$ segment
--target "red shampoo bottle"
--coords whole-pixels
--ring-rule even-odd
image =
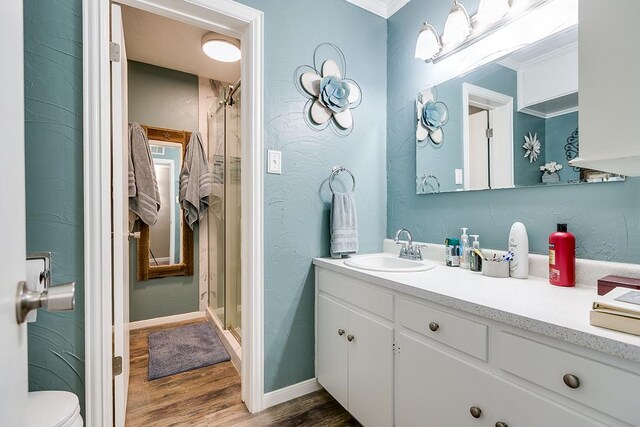
[[[557,232],[553,233],[549,236],[549,281],[552,285],[570,287],[575,286],[575,236],[567,231],[567,224],[557,224]]]

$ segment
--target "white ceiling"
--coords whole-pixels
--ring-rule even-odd
[[[240,78],[240,61],[233,63],[225,63],[213,60],[203,53],[201,47],[201,38],[207,31],[194,26],[170,19],[144,11],[123,5],[122,9],[127,59],[176,70],[229,83],[236,83]]]
[[[367,10],[384,18],[387,19],[409,2],[411,0],[347,0],[348,2]]]

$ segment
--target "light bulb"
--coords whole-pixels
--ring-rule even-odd
[[[421,29],[416,43],[415,58],[425,60],[425,61],[429,60],[440,51],[441,45],[435,28],[429,24],[424,23]]]
[[[496,22],[506,14],[509,10],[509,0],[481,0],[476,18],[476,27],[484,27]]]
[[[223,36],[215,33],[210,32],[203,35],[201,42],[203,52],[212,59],[222,62],[238,62],[241,58],[241,51],[235,40]]]
[[[463,5],[456,0],[453,5],[446,21],[444,31],[442,37],[442,41],[444,45],[455,44],[461,42],[470,34],[471,30],[469,16]]]

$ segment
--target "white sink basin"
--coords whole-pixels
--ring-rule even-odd
[[[417,272],[430,270],[435,268],[435,264],[428,261],[418,261],[403,259],[392,255],[375,254],[371,255],[367,255],[359,256],[345,260],[344,264],[350,267],[373,271],[388,272]]]

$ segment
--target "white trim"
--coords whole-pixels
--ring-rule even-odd
[[[206,317],[212,327],[220,339],[231,358],[232,363],[238,372],[239,374],[241,371],[241,366],[242,352],[241,345],[230,331],[224,329],[219,319],[212,311],[210,307],[207,307],[206,312]]]
[[[308,380],[283,388],[264,394],[264,409],[280,404],[305,395],[321,389],[321,385],[317,382],[316,377]]]
[[[83,171],[84,175],[85,343],[86,426],[112,426],[113,410],[111,351],[112,332],[111,305],[111,231],[110,80],[108,53],[110,0],[83,0]],[[242,332],[243,336],[242,397],[251,413],[262,410],[264,390],[263,293],[264,282],[263,271],[263,196],[264,164],[263,110],[264,64],[263,27],[264,18],[262,12],[231,0],[124,0],[120,3],[241,39],[243,60],[242,71],[244,113],[242,117],[243,159],[247,167],[242,169],[242,237],[242,307]]]
[[[470,105],[488,109],[490,114],[490,122],[494,120],[491,116],[497,112],[504,115],[507,130],[505,138],[509,141],[507,150],[511,159],[510,182],[510,186],[501,188],[510,188],[514,186],[513,136],[513,98],[509,96],[484,88],[464,82],[462,86],[462,100],[463,122],[463,170],[464,190],[470,190],[470,175],[469,171],[471,162],[469,150],[469,118],[468,111]],[[483,99],[483,102],[476,102],[470,101],[470,97],[475,97]]]
[[[390,17],[407,4],[411,0],[347,0],[347,2],[351,3],[368,11],[386,19]]]
[[[544,119],[548,119],[579,111],[579,107],[578,106],[560,110],[558,110],[551,113],[543,113],[539,111],[525,107],[518,111],[519,112],[524,113],[540,118]]]
[[[151,327],[180,322],[197,319],[205,319],[205,312],[197,312],[193,312],[185,313],[174,315],[142,320],[129,323],[129,331],[136,330]]]

